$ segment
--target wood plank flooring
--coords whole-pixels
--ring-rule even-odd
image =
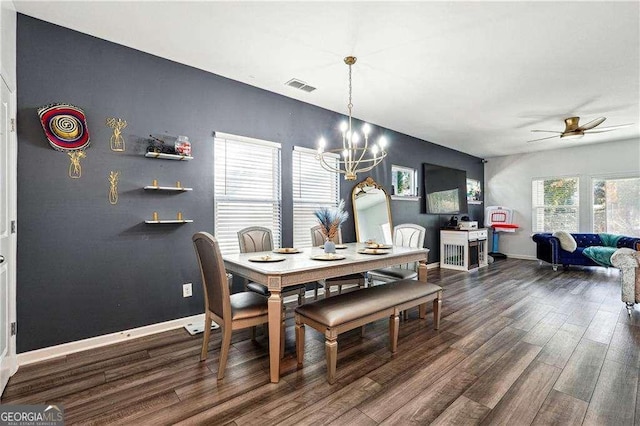
[[[282,380],[277,384],[269,383],[267,341],[260,331],[256,341],[251,341],[249,331],[234,332],[225,380],[216,380],[221,332],[213,331],[208,362],[199,363],[200,339],[178,329],[22,367],[10,381],[2,397],[2,404],[28,404],[59,403],[65,407],[66,424],[111,424],[142,425],[177,424],[264,425],[287,424],[372,425],[416,424],[593,425],[640,425],[640,307],[629,318],[620,299],[619,273],[616,269],[580,268],[554,272],[550,266],[531,261],[509,259],[472,273],[438,270],[429,271],[429,281],[445,288],[440,331],[433,330],[431,316],[420,322],[414,309],[406,321],[401,321],[397,355],[389,354],[387,321],[379,321],[367,327],[364,338],[358,329],[339,336],[337,384],[327,384],[323,336],[308,327],[304,368],[297,369],[292,311],[288,309],[285,356],[282,362]]]

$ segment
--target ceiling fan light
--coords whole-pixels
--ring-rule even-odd
[[[583,137],[585,133],[581,132],[571,132],[573,133],[565,134],[564,134],[560,136],[561,138],[570,139],[578,139]]]

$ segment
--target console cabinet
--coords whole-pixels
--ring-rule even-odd
[[[488,246],[487,241],[488,233],[486,228],[474,230],[440,230],[440,268],[459,270],[471,270],[488,265]]]

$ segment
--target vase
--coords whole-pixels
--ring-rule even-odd
[[[335,242],[334,242],[330,240],[326,240],[324,244],[324,252],[329,254],[332,253],[336,253],[336,247]]]

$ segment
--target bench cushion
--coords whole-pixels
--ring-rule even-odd
[[[382,285],[360,289],[296,307],[295,312],[328,327],[333,327],[356,320],[376,312],[391,308],[418,298],[430,295],[443,289],[439,286],[414,280],[402,280]]]
[[[402,280],[409,279],[413,279],[417,277],[418,273],[412,269],[401,268],[397,267],[389,267],[370,271],[371,276],[382,276],[394,279]]]

